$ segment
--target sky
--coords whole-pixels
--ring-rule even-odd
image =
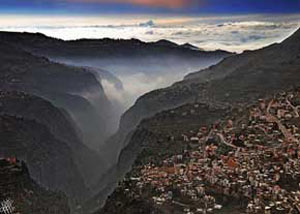
[[[55,13],[62,14],[86,14],[123,13],[137,13],[141,14],[150,13],[169,14],[167,13],[195,14],[214,13],[212,14],[229,13],[241,13],[245,14],[262,13],[296,13],[300,12],[300,0],[0,0],[0,9],[1,13],[9,13],[18,14],[22,13],[41,14],[51,14]]]

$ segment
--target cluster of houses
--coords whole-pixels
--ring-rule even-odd
[[[182,143],[196,145],[164,160],[160,163],[149,163],[141,167],[136,177],[130,177],[131,188],[128,192],[134,190],[136,195],[142,195],[148,192],[156,206],[173,206],[180,207],[184,213],[214,213],[223,209],[226,205],[223,198],[229,198],[235,201],[241,213],[258,214],[295,214],[300,213],[300,119],[300,93],[297,89],[287,93],[281,93],[270,99],[261,99],[254,105],[238,116],[236,115],[221,122],[216,123],[209,127],[201,127],[198,132],[193,136],[183,133]]]

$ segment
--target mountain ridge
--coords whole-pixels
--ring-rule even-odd
[[[203,53],[223,53],[230,54],[230,52],[220,50],[214,51],[192,50],[190,48],[186,48],[185,45],[179,45],[173,42],[166,40],[159,40],[155,42],[144,42],[140,40],[136,39],[112,39],[108,38],[98,39],[87,39],[69,40],[65,40],[49,37],[43,34],[39,33],[30,33],[26,32],[22,33],[18,33],[2,31],[0,34],[0,40],[8,42],[11,44],[14,44],[19,47],[22,47],[33,52],[37,51],[43,53],[43,50],[39,50],[46,47],[51,49],[51,45],[53,50],[60,45],[69,45],[69,49],[73,45],[80,47],[80,46],[85,44],[92,48],[95,46],[102,47],[107,51],[106,47],[110,47],[114,52],[113,48],[124,44],[124,47],[128,47],[132,46],[138,49],[151,47],[152,45],[158,47],[164,47],[173,51],[174,51],[174,48],[183,51],[187,53],[196,53],[194,52]],[[65,50],[57,53],[58,55],[69,50]],[[101,49],[97,51],[101,54]],[[64,50],[61,47],[60,50]],[[163,49],[159,51],[165,51]],[[111,52],[106,52],[107,54]]]

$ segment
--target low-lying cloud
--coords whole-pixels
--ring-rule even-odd
[[[51,24],[47,24],[47,22],[30,24],[28,28],[25,24],[21,25],[19,23],[24,23],[23,19],[16,19],[17,23],[8,25],[4,19],[0,19],[0,30],[38,32],[40,32],[50,36],[67,40],[85,38],[103,38],[126,39],[134,38],[149,42],[165,39],[181,44],[190,43],[204,50],[211,50],[222,49],[230,51],[239,52],[261,48],[275,42],[279,42],[286,38],[300,26],[300,15],[262,15],[228,16],[178,17],[155,17],[149,15],[149,17],[145,16],[141,17],[121,17],[118,19],[115,17],[92,18],[85,22],[83,20],[77,21],[71,20],[63,21],[51,19]]]
[[[102,80],[102,84],[106,93],[110,99],[114,102],[119,102],[125,109],[131,106],[135,101],[138,97],[150,91],[170,85],[174,82],[180,80],[180,78],[176,76],[176,78],[171,75],[167,76],[163,76],[159,75],[150,78],[146,74],[142,73],[138,73],[130,75],[126,75],[119,77],[122,81],[124,90],[117,90],[112,83],[106,80]]]

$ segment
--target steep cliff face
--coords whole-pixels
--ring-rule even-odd
[[[142,119],[153,116],[154,114],[163,110],[170,109],[188,103],[198,102],[211,104],[215,106],[230,106],[255,100],[257,97],[269,94],[296,85],[300,79],[299,73],[300,65],[300,48],[299,43],[300,29],[295,34],[280,44],[275,44],[257,51],[246,52],[242,54],[226,58],[220,63],[209,68],[187,76],[183,81],[176,83],[170,87],[151,92],[139,98],[133,107],[132,107],[122,116],[119,131],[115,136],[108,141],[108,144],[114,144],[117,150],[125,145],[116,146],[119,142],[126,138],[126,135],[136,127]]]
[[[0,203],[11,202],[8,207],[9,209],[13,210],[13,213],[36,214],[49,214],[53,213],[62,214],[71,214],[68,204],[68,200],[66,196],[62,193],[55,192],[46,190],[40,186],[31,178],[27,168],[24,162],[19,162],[18,159],[15,163],[4,159],[0,159]]]
[[[53,190],[57,190],[64,191],[67,195],[76,200],[83,200],[89,193],[85,185],[81,175],[74,162],[72,155],[72,151],[66,143],[55,138],[47,128],[47,127],[32,120],[28,120],[20,117],[10,116],[5,114],[0,116],[0,135],[1,137],[0,142],[1,148],[0,152],[2,157],[16,157],[27,162],[29,170],[34,179],[44,186]]]
[[[15,116],[23,118],[27,120],[33,120],[40,124],[44,125],[55,138],[63,142],[69,146],[72,151],[71,155],[83,177],[85,181],[86,185],[90,186],[95,183],[100,176],[103,169],[101,165],[104,162],[97,153],[86,147],[78,135],[78,127],[76,127],[72,119],[65,110],[57,108],[47,101],[39,97],[21,92],[11,91],[10,92],[4,91],[0,91],[0,111],[1,113]],[[99,168],[93,167],[95,163],[101,164]]]
[[[63,108],[69,113],[80,129],[85,143],[91,148],[98,148],[99,144],[110,134],[108,125],[110,118],[106,115],[111,115],[110,110],[110,104],[105,95],[102,87],[94,75],[85,69],[73,67],[51,62],[44,58],[34,56],[20,49],[14,48],[11,44],[1,43],[0,50],[0,73],[1,81],[0,88],[4,90],[12,90],[25,91],[40,96],[49,100],[56,106]]]

